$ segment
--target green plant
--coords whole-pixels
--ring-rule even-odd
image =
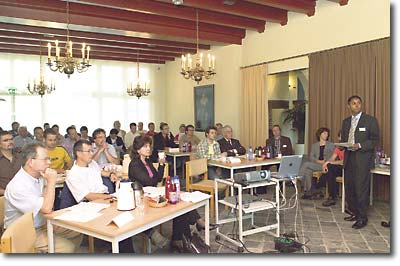
[[[305,123],[305,109],[307,102],[308,101],[303,100],[294,102],[294,107],[283,112],[284,118],[283,124],[284,123],[292,123],[292,125],[293,129],[297,130],[298,134],[298,141],[299,145],[304,143]]]

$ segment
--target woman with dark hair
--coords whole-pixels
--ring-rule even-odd
[[[311,151],[309,157],[309,161],[304,163],[301,167],[299,173],[300,176],[303,176],[304,192],[303,199],[311,199],[315,191],[315,186],[312,186],[312,177],[314,171],[323,171],[322,167],[327,160],[332,156],[335,147],[332,142],[328,142],[330,130],[325,127],[320,127],[316,132],[316,138],[318,141],[312,144]]]
[[[159,159],[159,165],[157,171],[153,166],[152,161],[148,158],[152,155],[151,148],[152,139],[148,136],[137,136],[134,140],[132,148],[131,157],[128,174],[131,181],[137,181],[144,186],[157,186],[157,183],[162,180],[165,166],[165,159]],[[174,251],[182,251],[183,248],[182,239],[183,234],[188,237],[190,236],[190,224],[195,225],[198,230],[203,230],[205,227],[204,221],[200,216],[196,210],[195,210],[173,219],[172,241],[171,246]],[[164,236],[154,229],[150,229],[148,233],[147,233],[155,244],[164,248],[168,242]],[[212,227],[210,224],[210,231]]]

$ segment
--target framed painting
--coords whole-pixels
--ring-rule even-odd
[[[194,87],[194,104],[195,126],[195,131],[200,131],[204,132],[206,128],[210,125],[214,125],[214,84],[210,85],[198,86]]]

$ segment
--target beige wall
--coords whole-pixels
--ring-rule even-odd
[[[350,0],[347,6],[340,6],[336,3],[330,1],[320,0],[317,4],[315,15],[311,17],[301,14],[289,12],[289,23],[285,26],[271,23],[267,23],[266,31],[261,34],[256,32],[248,31],[242,45],[233,45],[222,47],[213,47],[211,51],[216,57],[216,76],[210,80],[203,81],[199,85],[215,84],[215,120],[224,124],[229,124],[233,127],[237,137],[239,133],[239,109],[240,67],[289,57],[302,55],[318,51],[372,40],[390,36],[390,0]],[[194,123],[193,104],[193,87],[197,85],[194,81],[183,79],[179,73],[180,69],[180,59],[166,65],[166,119],[169,123],[173,132],[176,133],[180,123]],[[273,72],[302,68],[308,66],[308,57],[274,63],[270,68],[276,67]]]

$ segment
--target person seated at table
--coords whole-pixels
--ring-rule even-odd
[[[12,134],[7,131],[0,131],[0,189],[4,192],[7,185],[15,175],[20,169],[22,165],[22,158],[20,154],[14,151],[14,146]]]
[[[280,155],[283,156],[294,155],[293,150],[290,138],[281,135],[281,129],[279,125],[273,125],[272,129],[273,137],[266,140],[266,146],[272,147],[272,151],[273,157],[278,157],[278,154],[282,154]]]
[[[172,133],[170,131],[169,126],[167,123],[163,122],[160,124],[160,129],[161,131],[153,137],[153,151],[151,157],[152,161],[156,162],[158,158],[158,153],[160,150],[164,150],[168,148],[177,148],[180,146],[174,142],[174,138]],[[182,162],[181,158],[177,158],[176,161],[176,169],[178,169],[182,167]],[[167,157],[167,162],[168,160],[169,165],[173,165],[173,158],[171,157]],[[170,167],[169,171],[171,176],[173,175],[173,167]]]
[[[56,145],[59,146],[63,146],[65,139],[65,137],[61,134],[59,132],[59,126],[56,124],[55,124],[51,127],[56,134],[56,142],[57,140]]]
[[[156,132],[155,131],[155,126],[154,122],[150,122],[148,125],[148,129],[149,129],[146,133],[145,135],[148,136],[153,137],[158,133]]]
[[[81,138],[81,139],[91,141],[89,142],[93,143],[93,139],[92,137],[88,135],[88,130],[87,126],[81,126],[80,130]]]
[[[20,125],[17,121],[13,121],[15,122],[12,122],[11,127],[12,129],[9,131],[10,135],[11,133],[14,139],[19,133],[18,134],[18,130],[20,126]]]
[[[118,133],[118,136],[121,137],[122,141],[123,140],[126,134],[126,131],[122,129],[121,130],[121,125],[120,121],[116,120],[115,122],[114,120],[113,127],[113,128],[117,129]]]
[[[110,134],[106,139],[107,143],[113,145],[117,153],[119,153],[119,158],[122,159],[124,154],[127,150],[124,143],[122,138],[118,136],[118,129],[114,128],[110,130]]]
[[[223,135],[222,131],[223,125],[222,123],[216,123],[215,126],[217,130],[217,134],[215,140],[218,141],[222,139],[223,139]]]
[[[152,141],[149,136],[139,136],[134,139],[133,148],[131,154],[131,161],[129,165],[129,172],[128,170],[129,179],[133,182],[137,181],[143,186],[156,186],[163,178],[165,159],[159,159],[159,164],[157,169],[154,168],[153,161],[149,158],[151,154],[151,147]],[[195,210],[173,219],[172,241],[171,246],[173,250],[180,251],[183,249],[182,237],[183,233],[186,237],[190,237],[190,228],[189,224],[196,225],[197,230],[204,230],[205,226],[205,223],[196,210]],[[151,229],[145,233],[151,238],[155,245],[162,247],[166,247],[169,241],[156,230],[155,229]],[[216,225],[210,225],[210,230],[216,229]]]
[[[57,146],[57,134],[53,129],[49,128],[44,131],[44,139],[45,145],[48,151],[51,162],[50,167],[52,169],[56,169],[57,173],[61,174],[65,173],[65,170],[67,170],[71,168],[73,163],[71,158],[65,148],[61,146]]]
[[[128,152],[130,152],[134,138],[137,136],[140,136],[139,132],[137,131],[137,127],[136,123],[132,122],[134,123],[130,123],[130,131],[125,134],[124,140],[125,146]]]
[[[94,141],[93,148],[94,155],[93,156],[93,160],[97,162],[101,169],[103,169],[110,164],[118,165],[119,163],[116,152],[115,148],[111,144],[107,143],[106,139],[106,135],[104,129],[99,128],[93,131],[92,136]],[[104,185],[107,186],[110,193],[115,193],[115,183],[110,180],[109,176],[102,176]]]
[[[67,151],[70,157],[73,158],[73,147],[76,142],[77,141],[81,138],[80,137],[77,132],[75,127],[69,126],[66,131],[67,133],[67,137],[65,138],[63,146]]]
[[[35,141],[30,137],[28,135],[28,131],[26,126],[20,126],[18,130],[18,134],[15,138],[14,136],[14,148],[17,152],[21,152],[23,146],[30,143],[32,143]]]
[[[137,126],[138,132],[141,136],[144,136],[145,135],[147,131],[143,129],[144,124],[142,123],[144,122],[138,122]]]
[[[179,142],[181,136],[182,137],[184,134],[185,136],[185,128],[186,128],[185,124],[181,124],[179,127],[179,131],[178,134],[176,134],[174,138],[175,142]]]
[[[184,145],[184,143],[188,143],[190,142],[192,146],[192,150],[195,151],[197,146],[200,142],[200,140],[194,133],[195,130],[193,125],[187,125],[185,128],[185,135],[181,136],[179,140],[179,147],[181,150]]]
[[[214,160],[220,157],[227,157],[227,152],[221,153],[220,146],[216,140],[217,132],[217,128],[213,126],[208,126],[205,131],[205,138],[201,140],[197,147],[197,152],[196,154],[198,158],[206,158],[209,160]],[[217,177],[221,177],[222,173],[221,168],[213,166],[208,166],[208,178],[211,180]]]
[[[24,146],[21,154],[23,167],[17,173],[7,186],[4,195],[5,202],[4,203],[5,210],[4,225],[6,228],[25,213],[32,212],[34,216],[34,224],[36,231],[36,239],[35,248],[40,252],[48,252],[48,245],[46,221],[43,215],[51,213],[54,204],[55,194],[55,188],[57,172],[50,168],[50,158],[46,147],[40,143],[34,143]],[[55,226],[54,231],[55,253],[72,253],[76,252],[80,245],[82,240],[82,235],[76,232]]]
[[[102,199],[110,199],[108,188],[103,184],[102,177],[108,174],[100,168],[100,167],[93,159],[93,150],[91,142],[84,140],[79,140],[74,145],[73,150],[74,158],[76,158],[75,162],[68,175],[61,196],[60,208],[63,209],[74,205],[84,201],[92,201]],[[131,238],[121,241],[119,244],[121,252],[134,252]],[[114,173],[110,178],[114,183],[118,180],[117,176]]]
[[[43,134],[44,133],[43,129],[39,126],[38,126],[34,128],[34,142],[37,142],[44,143],[44,139]]]
[[[219,142],[221,152],[227,152],[227,156],[234,156],[243,155],[246,153],[246,149],[240,144],[239,140],[232,138],[233,134],[232,126],[226,125],[222,128],[223,136],[223,138],[217,141]]]
[[[305,199],[310,199],[312,198],[316,188],[312,185],[313,171],[323,171],[322,167],[325,162],[332,156],[335,147],[332,143],[328,141],[329,137],[330,129],[322,127],[317,130],[315,135],[318,141],[312,144],[311,151],[309,157],[309,161],[302,164],[299,171],[299,175],[303,177],[304,194],[302,198]]]

